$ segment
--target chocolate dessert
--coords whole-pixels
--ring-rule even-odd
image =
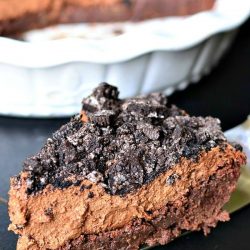
[[[81,114],[75,116],[49,138],[39,153],[27,159],[20,174],[12,178],[9,196],[9,213],[11,221],[10,229],[20,236],[17,249],[138,249],[145,245],[165,244],[186,231],[203,230],[206,235],[220,221],[229,221],[229,215],[222,207],[228,201],[240,174],[240,166],[246,162],[246,158],[240,146],[228,142],[222,132],[219,120],[211,117],[194,117],[173,105],[168,104],[165,95],[158,93],[123,100],[118,98],[119,93],[116,87],[103,83],[93,91],[92,95],[83,100]]]
[[[36,28],[40,28],[55,24],[62,23],[89,22],[110,22],[125,21],[129,20],[133,21],[137,21],[159,17],[181,15],[181,16],[193,14],[202,11],[211,9],[213,7],[215,0],[21,0],[0,0],[0,35],[7,36],[11,36],[24,31]]]

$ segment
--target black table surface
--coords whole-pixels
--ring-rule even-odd
[[[199,83],[191,85],[185,90],[181,92],[177,92],[170,97],[169,101],[185,109],[191,114],[204,116],[209,115],[221,118],[223,130],[227,130],[243,122],[250,113],[250,19],[241,29],[232,47],[212,73],[202,79]],[[22,161],[28,156],[37,152],[50,134],[69,119],[52,119],[48,120],[30,119],[24,119],[0,117],[0,225],[0,249],[9,250],[15,249],[17,238],[15,235],[7,230],[9,222],[6,202],[8,198],[9,181],[9,177],[18,173],[22,167]],[[210,235],[206,237],[200,232],[189,234],[178,239],[165,246],[154,248],[173,250],[177,249],[194,250],[202,249],[205,250],[232,250],[236,249],[245,250],[250,249],[250,205],[238,211],[231,216],[231,221],[227,223],[219,223],[218,227],[212,231]]]

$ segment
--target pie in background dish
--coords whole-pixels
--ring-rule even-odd
[[[229,143],[221,130],[219,120],[211,117],[194,117],[173,105],[168,104],[165,96],[159,93],[155,93],[144,96],[121,100],[118,96],[119,92],[116,87],[103,83],[98,86],[91,95],[83,100],[81,114],[75,116],[49,138],[39,153],[27,159],[20,174],[11,178],[11,185],[9,193],[9,213],[11,221],[10,229],[20,236],[18,242],[17,249],[137,249],[145,245],[150,246],[167,243],[185,231],[203,230],[206,235],[220,221],[229,221],[229,214],[222,209],[235,188],[240,172],[240,167],[247,161],[240,145]]]
[[[0,35],[5,36],[13,36],[22,32],[32,29],[40,28],[55,24],[64,23],[93,22],[106,22],[137,21],[159,17],[172,16],[181,16],[190,15],[202,11],[208,10],[212,8],[216,0],[21,0],[0,0]]]

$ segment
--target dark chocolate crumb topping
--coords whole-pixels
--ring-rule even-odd
[[[166,183],[168,185],[173,185],[175,182],[180,176],[177,174],[173,174],[171,175],[167,178]]]
[[[53,209],[52,208],[48,208],[44,210],[44,214],[49,217],[52,218],[53,218]]]
[[[133,191],[156,178],[161,173],[169,169],[179,162],[182,156],[196,161],[203,150],[207,151],[218,145],[223,144],[226,140],[221,130],[219,120],[211,117],[191,117],[175,106],[167,105],[167,99],[162,93],[156,93],[145,96],[122,100],[117,97],[119,93],[116,87],[103,83],[96,88],[91,96],[84,99],[82,103],[84,115],[88,117],[87,122],[83,122],[80,115],[73,117],[70,122],[63,126],[48,139],[45,145],[37,155],[29,158],[25,161],[23,170],[28,173],[27,184],[27,194],[34,194],[50,184],[56,188],[66,188],[73,185],[80,186],[81,180],[87,179],[94,183],[100,183],[111,195],[124,195]],[[86,187],[81,186],[83,191]],[[173,182],[171,178],[169,185]]]
[[[88,194],[88,198],[90,198],[90,199],[94,197],[94,193],[93,192],[89,192]]]
[[[237,150],[242,152],[243,151],[243,147],[239,144],[236,142],[230,142],[231,145]]]

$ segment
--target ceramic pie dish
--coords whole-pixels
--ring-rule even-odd
[[[97,83],[105,81],[117,85],[121,91],[123,98],[162,90],[167,95],[178,89],[183,89],[191,82],[196,82],[214,66],[229,47],[240,25],[248,18],[250,11],[250,2],[242,0],[235,1],[217,0],[214,9],[185,17],[160,18],[134,23],[128,21],[119,23],[58,25],[53,27],[27,32],[23,37],[24,41],[4,37],[0,37],[0,70],[1,74],[0,113],[4,115],[9,115],[31,117],[52,117],[69,116],[79,111],[79,102],[83,96],[87,96]]]

